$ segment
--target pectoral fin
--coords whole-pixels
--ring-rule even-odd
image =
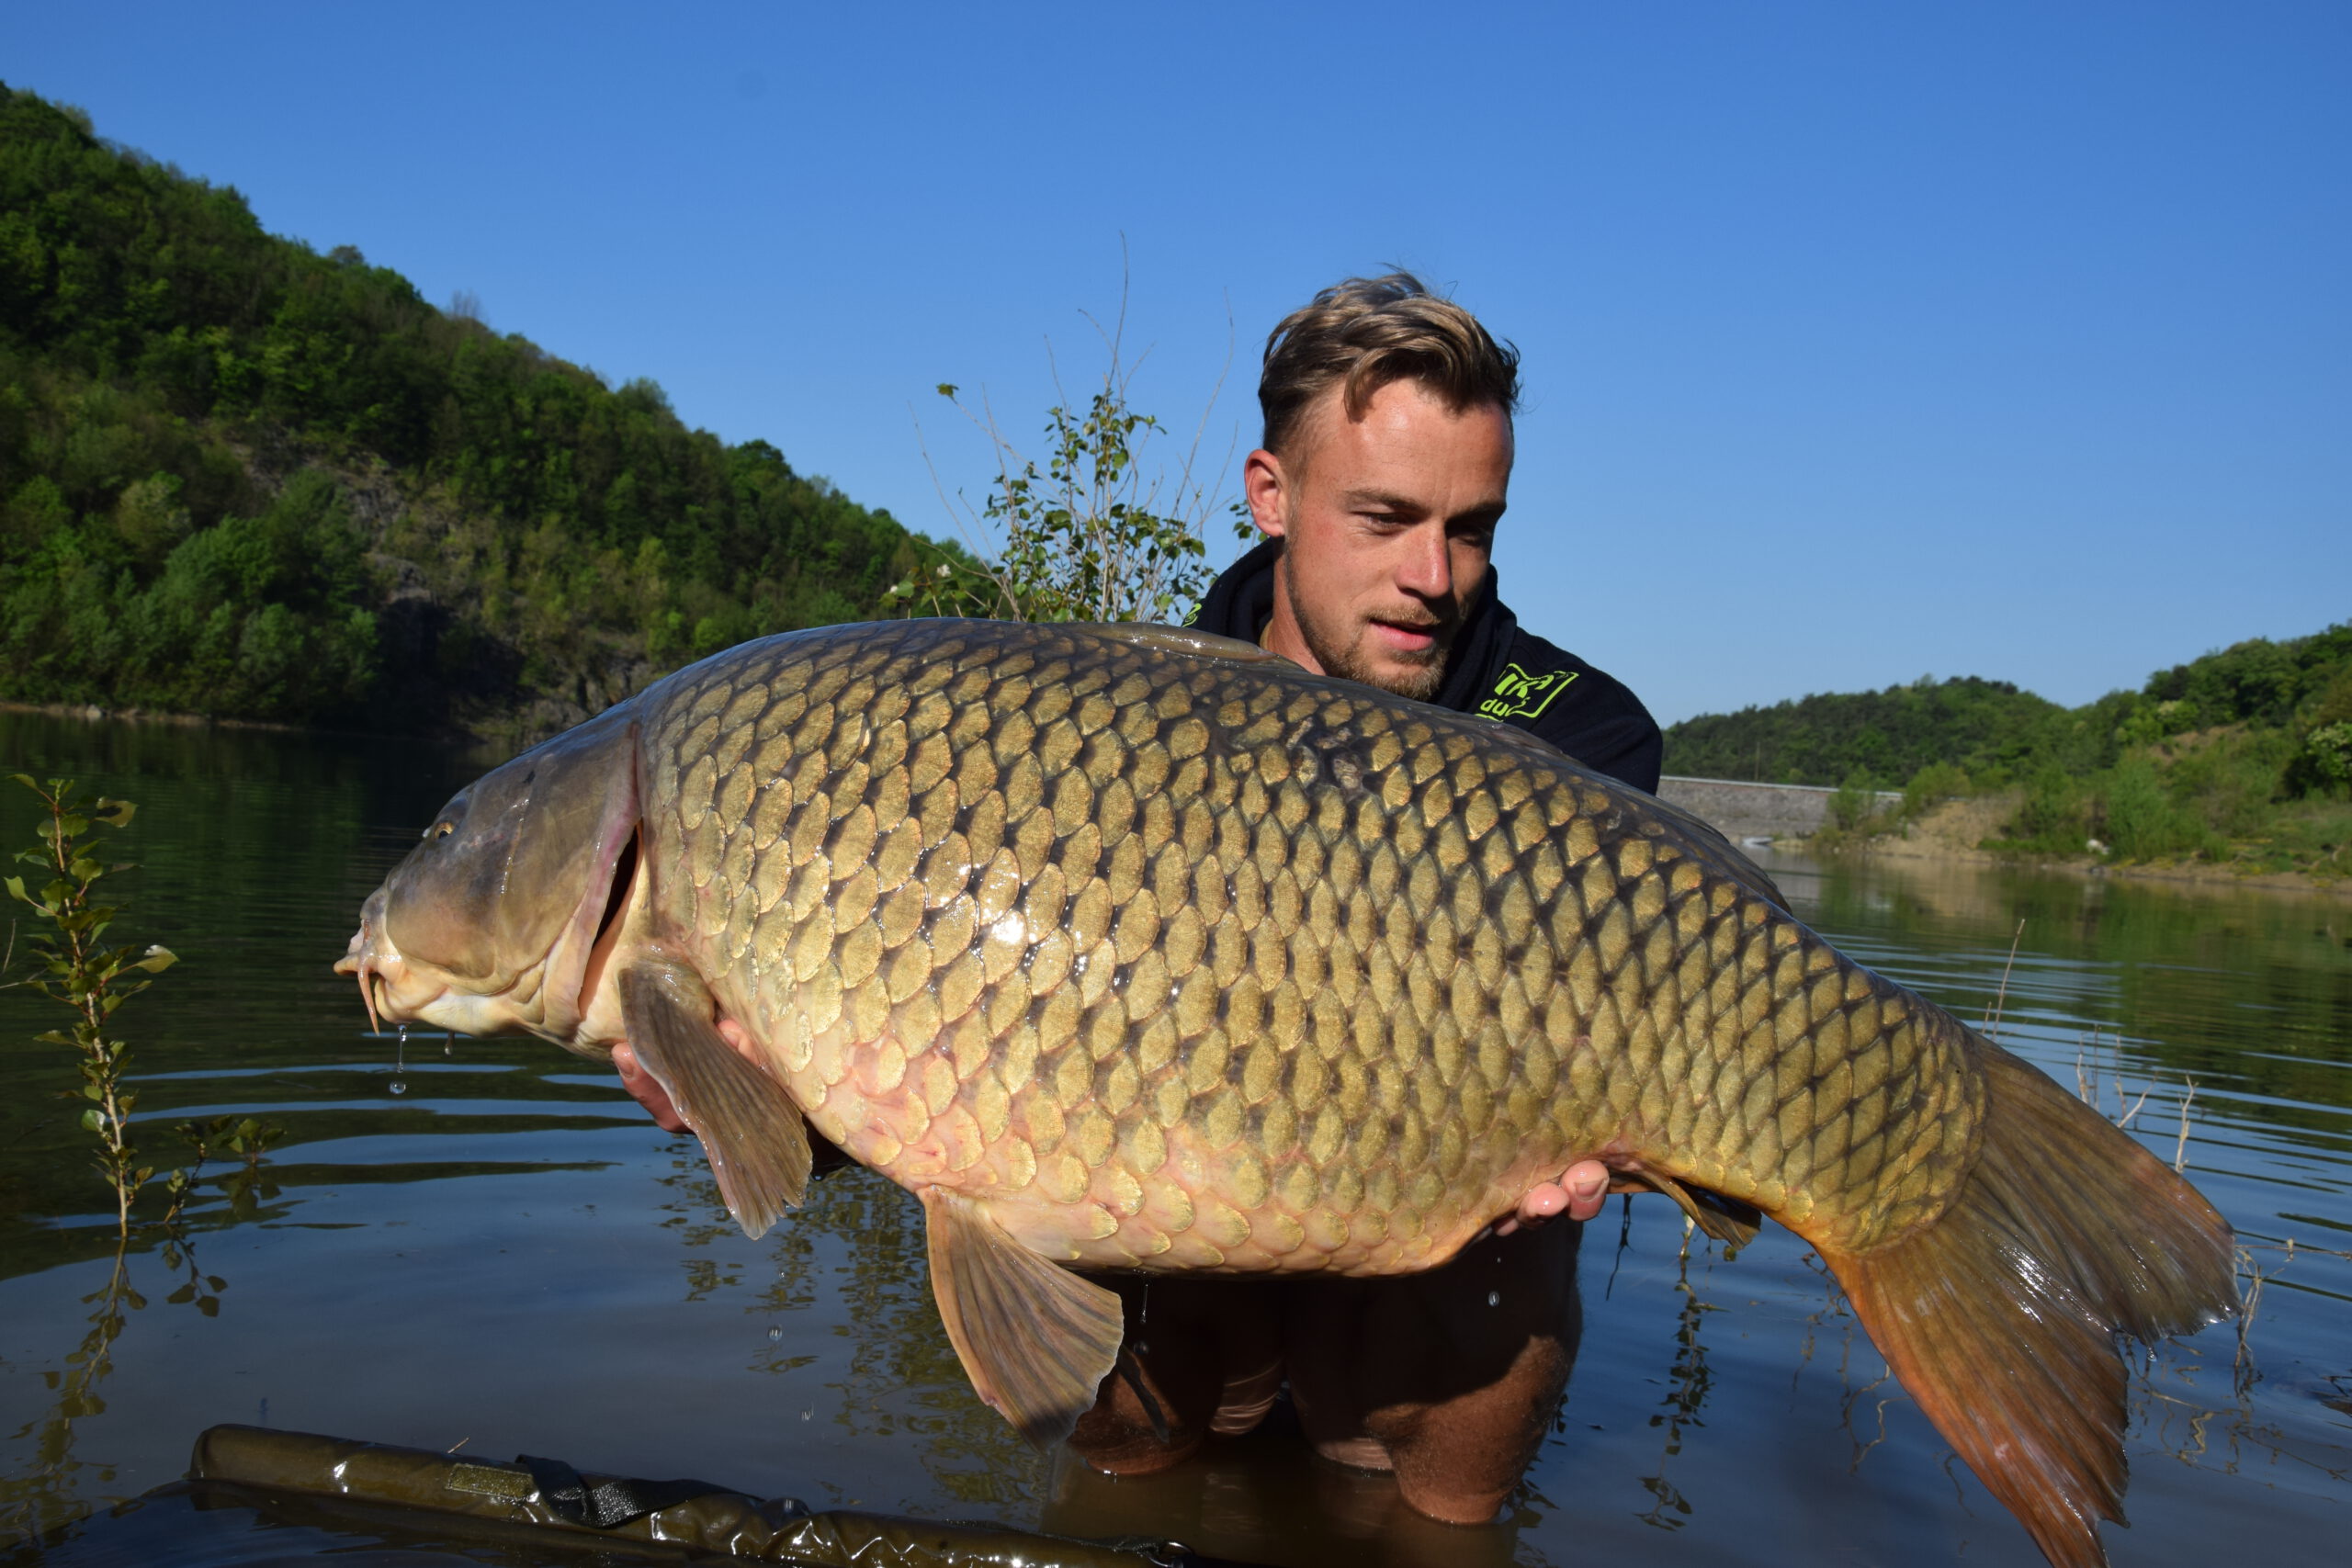
[[[946,1331],[978,1396],[1042,1448],[1067,1438],[1080,1416],[1095,1403],[1099,1385],[1116,1362],[1123,1334],[1122,1303],[1114,1292],[1087,1281],[1015,1241],[971,1199],[933,1186],[922,1193],[928,1222],[928,1254],[934,1298]]]
[[[1643,1170],[1636,1178],[1674,1200],[1702,1233],[1730,1247],[1744,1247],[1759,1235],[1762,1218],[1760,1212],[1746,1203],[1702,1188],[1689,1188],[1660,1172]]]
[[[618,978],[625,1023],[639,1062],[662,1085],[677,1111],[700,1139],[730,1213],[750,1236],[757,1238],[806,1194],[812,1153],[802,1112],[779,1082],[729,1046],[717,1029],[711,996],[695,975],[673,962],[648,959],[633,964]]]

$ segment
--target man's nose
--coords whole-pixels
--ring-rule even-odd
[[[1426,526],[1408,530],[1403,544],[1403,556],[1397,567],[1396,586],[1424,600],[1439,601],[1452,597],[1452,561],[1444,529]]]

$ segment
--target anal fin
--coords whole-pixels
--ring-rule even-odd
[[[632,964],[618,976],[623,1012],[630,1043],[642,1066],[656,1078],[701,1142],[730,1213],[750,1236],[757,1238],[805,1197],[813,1156],[802,1111],[779,1082],[729,1046],[713,1021],[714,1001],[697,976],[675,963],[647,958]]]
[[[1636,1178],[1672,1199],[1703,1234],[1733,1248],[1747,1247],[1760,1233],[1762,1219],[1760,1212],[1746,1203],[1702,1188],[1689,1187],[1660,1172],[1643,1170]]]
[[[1082,1279],[1012,1239],[976,1201],[933,1186],[922,1190],[933,1290],[943,1323],[977,1393],[1039,1447],[1052,1446],[1067,1438],[1116,1363],[1123,1335],[1123,1303],[1114,1292]]]

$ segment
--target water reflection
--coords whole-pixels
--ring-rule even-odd
[[[1690,1503],[1668,1478],[1668,1462],[1681,1451],[1685,1428],[1703,1426],[1700,1418],[1713,1382],[1701,1329],[1705,1314],[1722,1309],[1702,1299],[1689,1280],[1688,1239],[1674,1289],[1681,1297],[1675,1337],[1675,1355],[1668,1371],[1669,1389],[1661,1410],[1649,1415],[1650,1427],[1663,1429],[1663,1442],[1657,1472],[1641,1483],[1656,1500],[1654,1506],[1641,1517],[1644,1523],[1666,1529],[1679,1529],[1692,1510]]]
[[[97,1289],[80,1297],[80,1303],[91,1307],[81,1340],[40,1380],[54,1398],[10,1438],[28,1450],[23,1462],[0,1477],[0,1542],[43,1534],[78,1518],[87,1509],[86,1492],[115,1481],[114,1466],[79,1457],[79,1423],[107,1412],[104,1386],[114,1371],[116,1346],[135,1314],[149,1308],[149,1299],[131,1284],[135,1256],[127,1242],[115,1247]],[[163,1299],[169,1306],[192,1306],[204,1317],[217,1316],[228,1281],[200,1266],[195,1242],[174,1224],[163,1227],[155,1256],[175,1285]],[[265,1185],[256,1176],[246,1183],[245,1191]]]
[[[63,1356],[62,1369],[43,1373],[43,1382],[55,1397],[49,1406],[11,1437],[16,1443],[29,1441],[28,1463],[0,1479],[0,1541],[41,1534],[79,1517],[88,1507],[80,1495],[93,1483],[103,1486],[115,1479],[110,1466],[91,1466],[76,1455],[76,1421],[106,1409],[99,1389],[112,1370],[112,1346],[123,1327],[127,1309],[146,1304],[130,1288],[126,1253],[117,1250],[100,1289],[81,1300],[95,1306],[78,1347]]]

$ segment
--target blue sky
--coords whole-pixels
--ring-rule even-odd
[[[1448,288],[1526,355],[1519,466],[1497,552],[1506,597],[1528,623],[1627,679],[1664,719],[1935,674],[2005,678],[2071,705],[2240,637],[2296,636],[2352,616],[2352,5],[2324,4],[1661,4],[1519,6],[35,6],[0,10],[0,80],[89,109],[101,133],[246,194],[266,228],[402,270],[435,302],[470,290],[492,323],[609,376],[658,379],[684,417],[735,441],[754,436],[920,529],[950,533],[913,422],[951,488],[984,489],[988,452],[931,390],[941,380],[982,389],[1015,436],[1034,430],[1053,397],[1047,347],[1073,390],[1102,365],[1084,311],[1115,312],[1125,239],[1136,403],[1189,431],[1233,355],[1204,451],[1228,479],[1253,434],[1255,355],[1269,326],[1323,283],[1397,263]]]

